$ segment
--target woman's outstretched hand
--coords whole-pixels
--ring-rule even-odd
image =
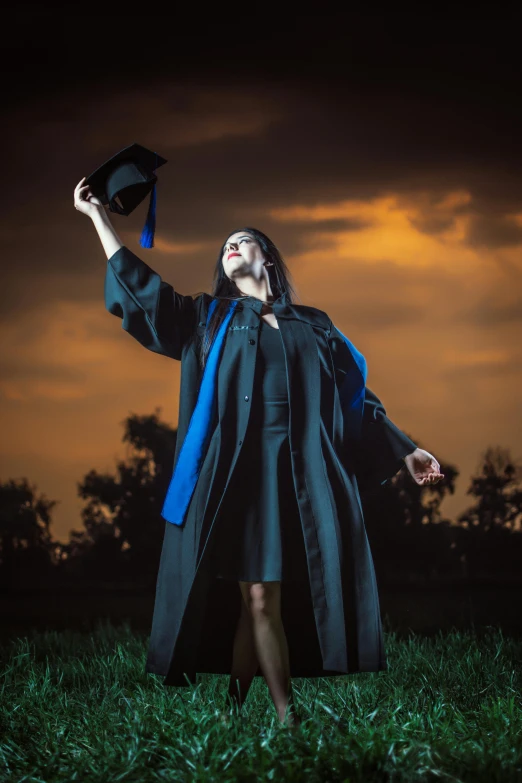
[[[416,448],[416,450],[404,457],[405,464],[416,483],[422,486],[430,484],[435,484],[444,478],[444,474],[440,473],[440,465],[433,455],[423,449]]]

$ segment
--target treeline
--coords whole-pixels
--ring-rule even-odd
[[[92,469],[77,486],[79,495],[85,502],[81,515],[82,529],[71,531],[67,543],[54,540],[52,533],[52,510],[58,501],[48,499],[24,478],[0,482],[0,585],[3,589],[32,586],[89,583],[133,584],[153,588],[156,579],[165,523],[160,513],[172,472],[177,431],[159,420],[160,407],[150,416],[129,416],[124,422],[123,442],[126,446],[127,458],[117,462],[115,473],[104,474]],[[521,468],[512,460],[508,451],[499,447],[487,449],[467,490],[472,500],[469,508],[452,521],[444,517],[440,508],[447,493],[454,493],[458,470],[438,456],[445,479],[432,487],[419,487],[404,467],[385,488],[361,497],[365,520],[378,578],[392,578],[400,573],[403,577],[431,579],[454,577],[476,578],[485,575],[500,580],[522,578],[522,511]]]

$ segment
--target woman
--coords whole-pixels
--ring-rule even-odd
[[[228,698],[240,708],[254,676],[264,675],[280,721],[301,722],[292,699],[290,676],[317,677],[386,669],[375,574],[364,525],[358,488],[371,488],[387,482],[405,463],[417,484],[432,484],[443,478],[436,458],[418,447],[389,420],[379,399],[365,386],[366,372],[364,358],[321,309],[294,304],[287,269],[275,245],[259,230],[247,227],[230,233],[218,253],[212,295],[182,296],[120,242],[102,205],[82,182],[75,189],[75,207],[92,218],[108,259],[105,287],[106,309],[122,319],[122,327],[148,349],[182,361],[179,422],[173,476],[162,513],[166,521],[146,671],[164,675],[166,686],[196,683],[196,672],[231,673]]]

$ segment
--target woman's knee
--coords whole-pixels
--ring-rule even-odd
[[[280,613],[280,582],[273,581],[271,582],[241,582],[239,583],[244,602],[250,615],[254,618],[262,616],[277,617]]]

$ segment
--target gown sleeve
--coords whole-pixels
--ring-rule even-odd
[[[385,484],[405,465],[403,457],[413,452],[418,447],[406,434],[401,431],[387,415],[383,404],[377,396],[366,384],[366,362],[363,356],[330,321],[329,346],[334,366],[336,383],[339,393],[344,422],[343,439],[343,458],[355,474],[359,489],[364,492],[374,490]],[[360,432],[355,436],[350,416],[350,402],[361,394],[364,386]]]
[[[375,393],[365,386],[365,393],[362,419],[361,436],[354,446],[353,462],[359,489],[363,491],[375,489],[389,482],[394,475],[405,465],[403,458],[414,451],[418,447],[406,434],[402,432],[386,414],[384,406]]]
[[[113,255],[108,258],[104,290],[106,310],[122,319],[122,328],[147,349],[181,361],[183,345],[191,338],[196,325],[196,304],[192,297],[179,294],[143,261],[125,246],[121,246]]]

